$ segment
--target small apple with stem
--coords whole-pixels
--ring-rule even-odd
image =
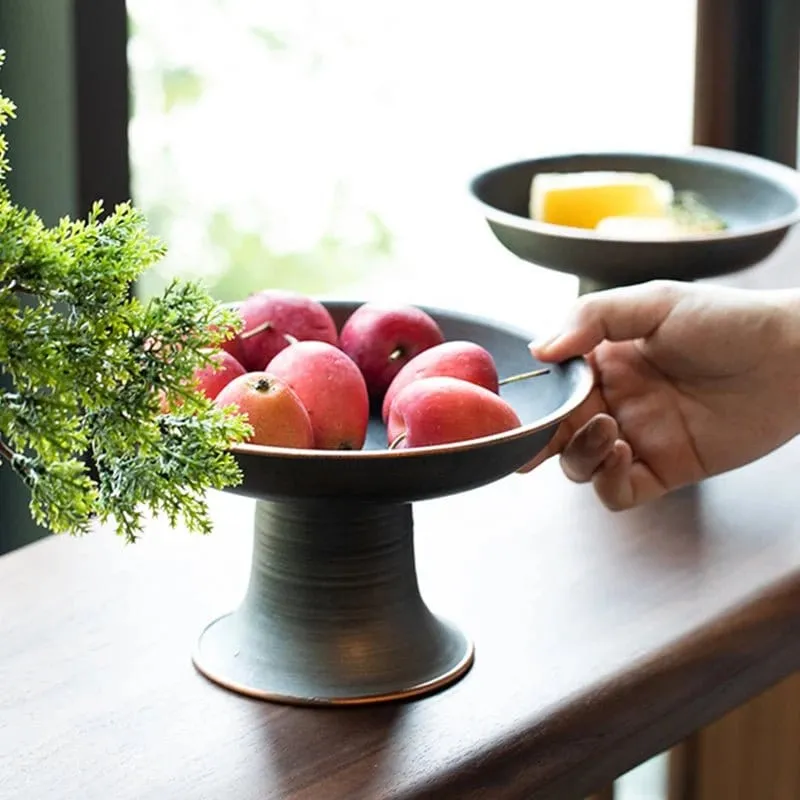
[[[369,398],[364,378],[355,363],[337,347],[325,341],[298,341],[283,349],[269,363],[267,370],[282,379],[292,388],[308,411],[314,434],[314,448],[328,450],[360,450],[365,443],[369,419]]]
[[[520,426],[521,422],[513,407],[503,398],[482,386],[449,376],[422,377],[409,384],[398,393],[391,407],[386,428],[391,450],[446,444],[502,433]]]
[[[365,303],[357,308],[345,322],[339,336],[340,347],[357,365],[364,377],[371,402],[376,405],[380,404],[389,385],[403,366],[420,353],[444,342],[445,338],[437,322],[423,310],[409,305],[387,305],[376,303]]]
[[[268,289],[250,295],[242,301],[237,310],[243,322],[243,327],[236,338],[236,347],[231,346],[232,352],[237,353],[244,367],[250,371],[265,369],[275,355],[296,340],[310,340],[327,342],[332,345],[338,345],[338,335],[335,323],[330,313],[321,302],[300,293],[286,290]]]
[[[447,375],[424,375],[407,383],[396,393],[388,411],[387,434],[390,450],[459,442],[503,432],[520,426],[521,422],[512,406],[494,390],[464,379]],[[549,373],[549,368],[540,368],[510,376],[498,382],[498,391],[500,386],[537,377]]]
[[[214,403],[221,408],[234,407],[236,412],[246,416],[253,431],[247,441],[252,444],[290,448],[300,448],[307,449],[313,447],[313,432],[309,415],[299,398],[286,382],[264,370],[244,374],[233,379],[215,396]]]
[[[382,418],[385,424],[388,420],[390,408],[395,397],[404,387],[413,381],[426,377],[438,376],[459,378],[481,386],[497,394],[499,387],[499,380],[495,361],[487,349],[471,341],[451,340],[427,349],[414,357],[402,367],[390,384],[383,399]]]

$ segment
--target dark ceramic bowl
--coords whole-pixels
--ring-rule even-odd
[[[580,359],[552,366],[549,374],[503,387],[502,394],[513,404],[523,423],[522,428],[499,435],[446,446],[388,451],[383,424],[373,419],[366,448],[356,452],[329,452],[246,446],[234,448],[245,480],[232,491],[257,499],[250,580],[241,606],[211,622],[200,637],[193,658],[196,668],[213,682],[239,693],[282,703],[314,705],[350,705],[406,699],[441,689],[465,675],[473,662],[474,645],[456,626],[430,612],[419,591],[414,558],[412,502],[470,490],[509,475],[536,455],[551,439],[559,422],[582,403],[594,382],[589,365]],[[533,333],[448,311],[427,309],[438,321],[447,339],[468,339],[486,347],[496,359],[501,379],[537,368],[526,347]],[[339,327],[359,303],[328,302]]]
[[[353,501],[408,502],[464,491],[497,480],[522,466],[547,444],[559,422],[584,400],[591,386],[592,376],[583,359],[575,359],[559,365],[548,365],[551,373],[501,387],[500,394],[512,403],[523,424],[520,428],[501,434],[453,444],[389,451],[385,428],[379,417],[372,417],[365,449],[358,451],[321,451],[242,445],[233,448],[244,475],[244,482],[232,491],[252,497],[269,500],[347,498]],[[534,334],[505,325],[451,311],[426,308],[439,324],[447,340],[467,339],[485,347],[494,357],[501,378],[546,366],[532,358],[526,345]],[[332,300],[326,303],[339,328],[359,303]]]
[[[598,288],[637,283],[652,279],[694,280],[733,272],[755,265],[770,255],[800,218],[800,173],[793,169],[758,157],[712,148],[696,147],[683,154],[634,153],[614,152],[563,154],[506,164],[484,171],[472,179],[469,187],[494,235],[503,246],[525,261],[575,275]],[[727,231],[669,239],[624,240],[601,235],[592,230],[553,225],[531,220],[527,211],[532,178],[538,173],[586,171],[591,170],[650,172],[672,183],[675,191],[696,191],[728,224]]]

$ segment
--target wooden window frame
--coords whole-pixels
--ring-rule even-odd
[[[130,110],[129,70],[127,57],[128,37],[128,18],[125,0],[73,0],[74,14],[75,68],[75,107],[77,159],[77,206],[79,215],[84,215],[96,199],[102,198],[107,209],[131,198],[131,176],[128,133]]]
[[[694,113],[694,140],[696,144],[725,148],[768,158],[793,167],[798,166],[798,104],[800,96],[800,3],[796,0],[698,0],[697,22]]]

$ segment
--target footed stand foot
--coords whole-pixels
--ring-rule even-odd
[[[244,600],[237,610],[210,623],[200,636],[193,658],[196,668],[209,679],[235,692],[278,702],[307,705],[363,704],[398,700],[433,692],[461,678],[473,664],[473,645],[459,630],[432,614],[420,596],[414,563],[412,505],[353,504],[338,501],[256,502],[254,542],[250,581]]]

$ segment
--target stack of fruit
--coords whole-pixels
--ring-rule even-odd
[[[366,303],[357,308],[338,331],[330,312],[319,301],[298,293],[281,290],[266,290],[249,295],[236,309],[244,324],[212,355],[210,364],[196,373],[197,388],[221,407],[246,416],[253,430],[250,444],[321,450],[361,450],[365,445],[371,409],[386,425],[387,445],[394,449],[446,444],[505,432],[522,425],[515,411],[499,394],[498,372],[492,356],[484,347],[469,341],[447,341],[435,319],[415,306],[388,306]]]

